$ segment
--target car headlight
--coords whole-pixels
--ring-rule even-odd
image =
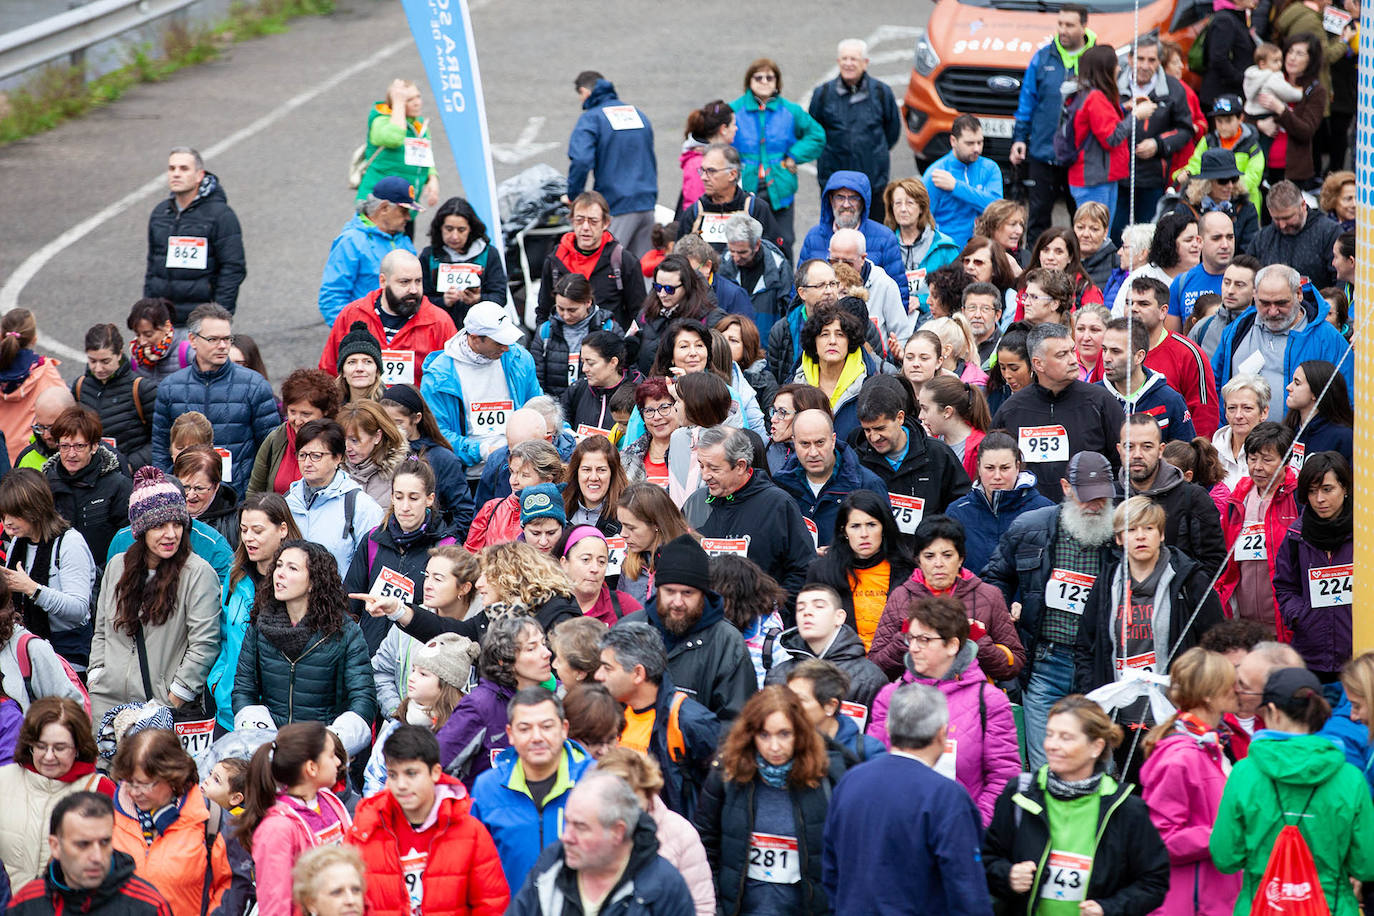
[[[929,40],[927,32],[923,29],[919,29],[916,36],[913,67],[920,76],[929,76],[940,64],[940,60]]]

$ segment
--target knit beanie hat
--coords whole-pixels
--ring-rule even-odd
[[[709,558],[697,540],[689,534],[684,534],[659,548],[655,568],[655,584],[660,587],[665,584],[683,585],[706,592],[711,592]]]
[[[133,491],[129,498],[129,518],[134,536],[141,537],[148,531],[165,523],[178,521],[185,525],[190,526],[190,519],[184,495],[178,485],[166,477],[161,470],[151,466],[144,466],[135,473]]]
[[[436,637],[415,651],[412,657],[412,666],[433,674],[442,682],[452,686],[461,691],[467,688],[474,664],[480,652],[480,644],[456,633],[444,633]]]
[[[542,483],[527,487],[520,493],[520,505],[521,509],[520,522],[522,527],[537,519],[552,518],[566,526],[566,516],[561,493],[557,485],[550,483]]]
[[[362,321],[354,321],[351,325],[349,332],[344,336],[339,345],[337,357],[337,365],[341,371],[344,363],[350,355],[361,354],[368,356],[376,363],[380,370],[382,363],[382,356],[380,344],[368,329],[366,324]]]

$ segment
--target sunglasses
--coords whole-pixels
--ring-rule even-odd
[[[666,295],[673,295],[679,287],[676,285],[671,285],[655,283],[653,285],[653,290],[658,293],[662,293]]]

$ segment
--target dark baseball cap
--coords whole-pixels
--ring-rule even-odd
[[[370,193],[379,199],[416,211],[421,211],[424,209],[416,203],[414,186],[410,184],[403,178],[395,176],[390,176],[377,181]]]
[[[1262,704],[1272,703],[1278,706],[1283,706],[1292,700],[1302,688],[1307,688],[1321,696],[1322,686],[1318,678],[1306,668],[1275,668],[1267,677],[1262,696]]]
[[[1073,455],[1068,464],[1067,477],[1077,499],[1081,502],[1104,498],[1113,498],[1116,494],[1111,467],[1106,457],[1096,452],[1085,451]]]
[[[1239,96],[1232,94],[1217,96],[1208,115],[1241,115],[1243,111],[1243,102]]]

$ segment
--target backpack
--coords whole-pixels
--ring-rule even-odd
[[[1260,916],[1279,914],[1286,916],[1323,916],[1330,913],[1310,848],[1297,825],[1288,823],[1281,801],[1278,805],[1283,826],[1277,836],[1251,906],[1251,913]],[[1317,787],[1313,787],[1298,819],[1304,818]],[[1274,796],[1278,799],[1276,786]]]
[[[146,427],[148,422],[145,416],[144,407],[139,396],[139,389],[142,376],[135,374],[132,384],[132,400],[140,423]],[[85,377],[84,375],[75,380],[73,392],[76,400],[80,402]]]
[[[1187,67],[1194,75],[1202,75],[1208,68],[1207,40],[1214,20],[1210,18],[1203,25],[1196,35],[1187,55]]]
[[[380,146],[375,149],[371,157],[366,156],[367,143],[356,148],[350,158],[347,175],[348,187],[356,190],[360,185],[365,174],[382,150]]]
[[[30,702],[35,699],[32,681],[32,660],[29,647],[31,641],[38,638],[35,634],[27,632],[20,634],[16,647],[17,661],[21,678]],[[87,715],[91,715],[91,702],[85,686],[68,661],[60,655],[55,655],[68,680],[81,693],[81,704]]]
[[[1077,140],[1075,123],[1077,115],[1092,88],[1082,89],[1075,80],[1066,79],[1063,87],[1071,87],[1064,97],[1053,138],[1053,151],[1056,162],[1062,166],[1070,166],[1077,160],[1081,147]]]

